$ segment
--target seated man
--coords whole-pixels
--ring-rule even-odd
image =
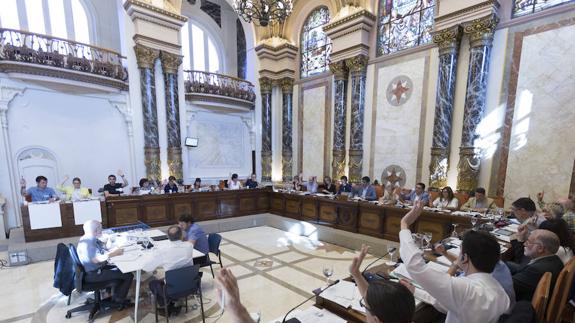
[[[108,264],[108,260],[112,257],[123,254],[123,249],[117,248],[110,250],[106,249],[104,245],[99,239],[102,234],[102,227],[100,222],[93,220],[89,220],[83,224],[84,234],[80,239],[77,248],[78,256],[86,272],[84,279],[86,283],[95,283],[119,280],[119,284],[114,287],[112,300],[121,309],[132,304],[126,298],[133,279],[133,274],[129,273],[122,273],[117,267]]]
[[[164,187],[164,193],[168,194],[173,193],[178,193],[178,184],[176,180],[175,176],[169,176],[168,181],[168,182]]]
[[[72,182],[73,186],[63,186],[69,178],[67,174],[63,180],[61,184],[56,188],[63,193],[66,200],[76,201],[89,198],[91,194],[87,187],[82,187],[80,178],[77,177],[73,178]]]
[[[322,193],[327,194],[336,194],[336,188],[331,179],[329,176],[325,176],[323,182],[323,184]]]
[[[463,237],[460,254],[457,260],[457,266],[465,272],[465,277],[453,277],[425,263],[423,252],[414,241],[409,228],[419,217],[423,209],[424,201],[417,201],[413,209],[401,219],[400,244],[400,253],[407,270],[411,277],[428,293],[434,298],[433,306],[440,311],[447,314],[446,322],[484,323],[497,322],[498,318],[509,309],[510,301],[502,286],[491,275],[499,259],[500,246],[493,236],[487,233],[476,231],[468,231]],[[421,291],[412,289],[416,294]]]
[[[409,192],[407,193],[401,193],[399,197],[401,202],[405,202],[408,204],[413,204],[417,201],[423,201],[424,204],[427,205],[429,204],[429,193],[425,191],[425,187],[426,187],[424,183],[417,183],[414,190],[407,191]]]
[[[512,203],[511,207],[511,211],[515,217],[531,231],[535,230],[542,222],[546,220],[545,216],[537,214],[536,206],[534,201],[528,197],[524,197],[518,199]]]
[[[183,233],[182,229],[178,226],[171,226],[168,230],[168,237],[170,241],[170,248],[169,252],[164,253],[162,257],[162,266],[165,271],[181,268],[193,265],[193,246],[186,242],[182,241]],[[149,282],[149,287],[156,297],[160,306],[164,306],[163,289],[165,283],[165,279],[154,279]],[[173,304],[169,304],[169,311],[179,311],[179,308]]]
[[[209,251],[209,246],[206,234],[200,226],[196,223],[191,215],[187,214],[183,214],[179,216],[178,222],[178,226],[183,230],[183,240],[192,243],[193,247],[197,250],[207,255]]]
[[[32,202],[38,202],[47,201],[51,202],[56,201],[58,197],[55,191],[51,188],[47,186],[47,178],[41,175],[36,177],[35,182],[36,180],[37,186],[35,187],[31,187],[26,190],[26,182],[22,177],[21,182],[21,193],[23,197],[30,196]]]
[[[340,185],[337,194],[348,193],[352,193],[352,186],[349,182],[348,184],[348,179],[346,175],[340,177]]]
[[[108,182],[109,183],[104,186],[104,195],[105,197],[114,196],[120,196],[123,191],[124,187],[128,186],[128,182],[123,173],[124,172],[120,170],[119,169],[118,174],[122,179],[123,183],[122,184],[118,183],[116,183],[116,176],[112,174],[108,176]]]
[[[362,177],[362,183],[361,185],[354,194],[355,194],[355,196],[368,201],[375,201],[377,198],[376,193],[374,188],[370,183],[371,179],[367,176]]]
[[[461,208],[462,211],[473,211],[482,213],[486,211],[495,207],[494,200],[486,197],[486,193],[485,189],[480,187],[476,189],[474,197],[470,197],[467,201]]]
[[[256,174],[251,174],[250,178],[246,180],[246,187],[252,189],[257,188],[258,186],[257,178]]]
[[[517,302],[523,300],[531,301],[533,295],[540,279],[545,272],[552,272],[552,278],[551,286],[554,286],[557,278],[563,267],[563,262],[556,254],[559,248],[560,242],[556,234],[550,231],[541,229],[538,229],[531,232],[524,245],[524,252],[525,256],[530,257],[531,261],[527,265],[517,268],[517,266],[510,265]]]
[[[307,192],[312,193],[317,193],[318,189],[317,177],[315,176],[310,176],[308,181],[306,185],[306,188]]]

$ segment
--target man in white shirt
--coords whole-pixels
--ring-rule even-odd
[[[460,322],[465,323],[485,323],[496,322],[500,316],[508,310],[510,303],[509,298],[502,287],[490,274],[499,260],[500,252],[500,247],[495,238],[486,233],[474,231],[469,231],[464,235],[461,247],[461,251],[457,261],[458,266],[465,272],[465,277],[453,277],[426,264],[422,252],[413,240],[409,227],[418,219],[423,209],[424,203],[418,200],[412,210],[401,219],[400,244],[400,254],[410,276],[428,293],[434,298],[433,305],[438,310],[447,314],[446,323]],[[416,298],[421,291],[410,286]]]

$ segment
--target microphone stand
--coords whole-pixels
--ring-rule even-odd
[[[291,318],[290,320],[286,321],[287,316],[296,309],[313,298],[318,296],[326,290],[331,287],[337,284],[340,280],[339,279],[331,283],[326,287],[318,292],[313,295],[294,307],[289,311],[286,314],[283,319],[281,323],[291,322],[294,323],[301,322],[296,318]]]
[[[373,280],[374,277],[371,276],[371,277],[366,276],[366,272],[373,264],[382,259],[388,255],[392,252],[395,252],[397,248],[393,248],[382,256],[377,258],[366,266],[362,272],[361,274],[364,276],[367,281]]]

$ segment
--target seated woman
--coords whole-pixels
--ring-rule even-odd
[[[331,178],[329,176],[325,176],[323,182],[323,186],[322,193],[327,194],[336,194],[336,187],[332,182]]]
[[[196,178],[191,189],[192,192],[197,192],[201,191],[201,182],[202,184],[201,178]]]
[[[300,177],[297,175],[296,174],[293,178],[293,183],[292,181],[293,187],[293,189],[296,191],[302,191],[302,182],[300,181]]]
[[[457,210],[459,207],[459,203],[458,199],[454,196],[453,190],[448,185],[441,190],[441,196],[436,198],[432,203],[432,206],[436,208],[452,210]]]
[[[575,240],[572,233],[570,231],[567,222],[562,219],[549,219],[539,224],[539,229],[545,229],[556,233],[559,238],[560,242],[560,246],[556,254],[562,261],[564,265],[573,257],[575,248]]]
[[[242,188],[242,185],[238,178],[238,174],[235,173],[231,175],[231,179],[229,180],[228,181],[228,189],[233,190],[237,190]]]
[[[56,187],[58,191],[62,192],[63,194],[62,198],[66,200],[76,201],[89,198],[91,194],[88,188],[81,186],[81,180],[77,177],[73,178],[72,182],[73,186],[64,186],[64,185],[70,177],[67,174],[60,185]]]
[[[168,193],[166,194],[173,193],[177,193],[178,191],[178,186],[176,180],[176,179],[174,176],[170,176],[167,183],[164,188],[164,193]]]
[[[138,194],[140,195],[144,195],[151,194],[152,190],[153,192],[153,188],[150,184],[149,180],[146,178],[142,178],[141,180],[140,178],[139,185]]]

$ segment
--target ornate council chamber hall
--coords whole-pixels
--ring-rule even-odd
[[[71,307],[51,285],[57,243],[78,243],[87,213],[95,212],[104,229],[141,223],[166,232],[184,214],[190,214],[209,233],[221,233],[223,266],[235,267],[245,307],[267,322],[283,315],[324,282],[320,258],[336,262],[336,278],[347,278],[349,264],[364,242],[372,245],[368,259],[383,255],[387,246],[398,246],[401,218],[409,211],[340,197],[342,175],[347,177],[352,195],[367,199],[361,187],[366,175],[374,186],[377,199],[394,199],[401,189],[412,189],[421,182],[434,200],[447,185],[452,188],[461,206],[481,187],[500,212],[513,211],[512,203],[522,196],[551,202],[574,197],[575,183],[575,0],[54,0],[0,0],[0,259],[11,271],[0,270],[0,283],[14,289],[15,294],[0,301],[0,322],[60,322]],[[138,271],[136,308],[100,315],[107,322],[153,321],[155,312],[146,281],[155,273]],[[469,227],[469,220],[427,210],[412,229],[434,232],[433,243],[451,235],[454,226]],[[205,320],[214,322],[220,311],[211,270],[203,268]],[[32,190],[40,187],[43,175],[56,195],[44,197],[52,203],[37,204]],[[92,204],[89,212],[76,202],[73,184],[79,180]],[[200,311],[196,308],[173,319],[179,322],[200,322]],[[71,321],[86,321],[88,313],[73,315]],[[331,194],[324,178],[336,184]],[[247,192],[252,174],[256,189]],[[115,195],[105,186],[119,185]],[[221,323],[234,321],[225,312]],[[23,283],[13,282],[12,269]],[[73,306],[84,302],[72,295]],[[233,184],[247,189],[236,193]]]

